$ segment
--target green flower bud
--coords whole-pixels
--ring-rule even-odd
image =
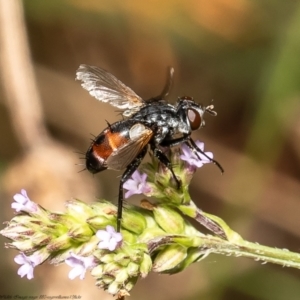
[[[69,231],[68,234],[74,241],[79,242],[85,242],[89,241],[91,237],[94,233],[93,232],[87,224],[86,223],[84,224],[73,224],[73,225]]]
[[[131,259],[129,260],[138,264],[142,261],[143,257],[144,249],[146,246],[145,244],[136,244],[134,245],[123,245],[122,250],[125,254],[125,257],[127,257]]]
[[[110,216],[98,215],[99,216],[94,216],[86,220],[87,224],[88,224],[94,228],[97,229],[105,228],[108,225],[114,225],[116,221],[116,220],[115,216]]]
[[[91,270],[91,275],[97,278],[101,278],[103,275],[103,265],[101,264],[95,267]]]
[[[105,254],[99,257],[99,258],[102,263],[106,263],[105,264],[114,262],[115,253],[108,253],[106,254]]]
[[[188,248],[187,256],[177,267],[171,270],[169,270],[171,271],[166,273],[171,274],[172,274],[180,272],[189,266],[191,264],[200,261],[200,260],[205,258],[209,252],[209,251],[206,253],[202,253],[204,252],[198,249],[200,248],[190,248],[189,250]]]
[[[88,256],[92,254],[95,250],[96,249],[98,242],[99,244],[99,240],[94,234],[88,241],[84,243],[76,249],[78,249],[78,254],[82,256]]]
[[[127,272],[130,277],[135,277],[139,275],[139,271],[140,265],[137,264],[133,262],[130,262],[127,267]]]
[[[127,267],[131,260],[131,259],[126,253],[122,252],[117,254],[114,256],[114,262],[118,263],[119,264],[123,267]]]
[[[15,241],[11,243],[6,244],[8,247],[17,249],[22,252],[31,252],[35,250],[36,250],[37,246],[33,244],[31,240],[29,239],[21,241]]]
[[[68,234],[64,234],[52,240],[46,247],[49,252],[55,252],[61,250],[67,249],[72,246],[71,240]]]
[[[152,270],[155,272],[165,272],[174,268],[179,264],[186,258],[187,254],[187,248],[183,246],[174,244],[176,245],[171,245],[164,247],[166,248],[160,251],[155,259]]]
[[[36,232],[31,238],[31,240],[34,245],[41,246],[47,245],[50,242],[51,238],[52,237],[50,237],[45,234],[41,232]]]
[[[126,284],[124,290],[123,288],[121,292],[123,292],[121,293],[127,292],[127,294],[124,294],[122,295],[127,296],[131,295],[129,293],[135,285],[137,281],[138,277],[133,277],[129,279]]]
[[[93,210],[90,206],[85,203],[81,201],[76,199],[72,199],[72,200],[67,201],[66,205],[67,209],[67,214],[74,216],[75,218],[79,217],[80,219],[81,220],[86,219],[92,215],[94,214]]]
[[[137,236],[126,230],[122,229],[121,228],[121,233],[123,237],[123,240],[127,242],[126,243],[130,244],[134,244],[137,243]]]
[[[109,274],[106,274],[105,271],[103,277],[102,275],[102,280],[105,285],[108,285],[114,282],[114,276],[113,276]]]
[[[183,201],[182,191],[172,187],[168,186],[164,188],[164,198],[162,198],[161,202],[163,202],[175,205],[176,206],[180,205]],[[182,187],[181,188],[182,190]]]
[[[223,231],[228,241],[236,243],[241,242],[243,241],[242,237],[236,232],[231,229],[222,219],[216,216],[203,212],[202,213],[202,214],[212,220],[217,224],[219,225],[219,226]]]
[[[119,283],[120,284],[124,284],[124,283],[128,278],[129,276],[126,269],[123,269],[119,270],[116,274],[115,278],[115,282]]]
[[[112,262],[111,263],[105,264],[103,268],[104,273],[106,273],[112,275],[116,274],[117,273],[121,270],[122,267],[119,264]]]
[[[96,280],[96,281],[95,285],[99,288],[105,290],[106,288],[106,284],[101,280]]]
[[[10,221],[9,226],[8,226],[2,230],[1,231],[0,233],[4,236],[12,240],[24,240],[25,238],[34,234],[34,230],[30,229],[21,223],[19,224],[15,224],[11,222]]]
[[[136,234],[141,234],[144,230],[146,227],[146,220],[143,215],[135,210],[132,209],[132,206],[130,210],[126,208],[123,210],[122,227]]]
[[[144,278],[148,275],[152,268],[152,260],[149,254],[148,253],[144,253],[142,263],[141,261],[140,268],[140,274],[142,278]]]
[[[148,252],[148,247],[146,243],[137,243],[129,246],[131,247],[129,248],[135,249],[133,250],[138,251],[139,255],[142,259],[143,256],[143,253],[146,252]]]
[[[151,240],[159,236],[163,236],[167,233],[166,232],[162,230],[162,229],[158,227],[153,227],[155,228],[149,228],[144,231],[143,234],[140,235],[139,238],[140,241],[146,243]]]
[[[114,281],[111,283],[110,283],[107,289],[108,293],[113,294],[111,295],[116,295],[119,291],[121,286],[120,284]]]
[[[100,200],[100,202],[95,203],[91,205],[91,207],[93,211],[93,215],[99,215],[108,217],[111,216],[116,216],[117,214],[117,208],[115,205],[108,201],[104,200]]]
[[[184,232],[185,226],[185,222],[181,215],[174,209],[169,206],[165,205],[156,205],[158,206],[154,206],[154,210],[153,211],[155,220],[163,230],[164,230],[168,233],[181,234]]]
[[[49,219],[53,222],[48,226],[47,227],[48,233],[52,235],[59,236],[65,234],[67,230],[72,228],[76,223],[76,225],[80,225],[82,224],[82,220],[77,220],[70,215],[68,214],[64,214],[52,213],[50,214],[49,215]]]
[[[16,216],[9,222],[9,226],[22,225],[23,225],[28,228],[36,229],[40,227],[39,226],[43,225],[43,221],[45,220],[40,219],[37,217],[30,214],[26,214],[22,213],[21,214]],[[47,215],[48,217],[48,214]]]

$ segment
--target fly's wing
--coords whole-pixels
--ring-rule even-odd
[[[153,131],[147,127],[139,123],[132,126],[129,132],[129,138],[128,142],[113,152],[108,158],[106,162],[109,169],[117,170],[121,170],[127,167],[137,156],[148,143],[153,135]]]
[[[108,72],[100,68],[83,64],[82,63],[76,73],[76,79],[81,81],[82,87],[88,91],[90,95],[103,102],[106,102],[122,110],[126,110],[122,113],[125,117],[129,117],[141,108],[145,103],[134,91],[125,85],[114,76]]]

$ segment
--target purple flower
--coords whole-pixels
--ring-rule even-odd
[[[18,275],[21,275],[19,276],[23,277],[26,275],[27,275],[27,279],[31,280],[34,277],[33,272],[34,268],[41,263],[41,256],[36,254],[30,255],[32,256],[27,256],[23,253],[22,252],[14,258],[14,261],[18,264],[22,265],[18,270]]]
[[[198,168],[202,167],[204,164],[209,163],[212,161],[208,158],[213,158],[213,153],[211,152],[204,152],[204,143],[200,142],[201,141],[197,141],[195,142],[199,149],[205,153],[205,155],[199,152],[197,152],[199,159],[193,150],[189,148],[186,144],[183,144],[181,147],[182,155],[180,155],[181,160],[186,161],[190,166],[194,166]]]
[[[84,279],[87,269],[91,268],[95,265],[95,261],[93,256],[91,256],[85,257],[81,256],[74,254],[76,253],[70,252],[70,256],[65,260],[66,263],[73,268],[69,273],[69,279],[74,280],[78,275],[81,280],[83,280]]]
[[[11,204],[12,209],[15,209],[17,213],[18,212],[22,211],[29,212],[36,212],[38,208],[37,204],[31,201],[27,195],[27,194],[26,190],[22,189],[21,192],[14,195],[13,198],[16,201]]]
[[[121,234],[121,233],[115,231],[114,227],[109,225],[107,227],[106,225],[106,230],[98,230],[96,234],[97,237],[101,240],[98,245],[98,248],[101,249],[107,249],[111,251],[113,251],[120,246],[123,238]]]
[[[146,180],[147,178],[147,174],[143,173],[139,173],[139,171],[135,171],[132,175],[131,179],[128,179],[123,185],[124,188],[128,190],[127,191],[125,194],[125,198],[129,198],[131,195],[136,194],[146,194],[152,191],[151,190],[150,186],[147,184]]]

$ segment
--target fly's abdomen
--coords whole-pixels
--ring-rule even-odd
[[[105,170],[109,167],[107,164],[107,160],[111,155],[128,142],[129,137],[121,131],[117,130],[119,125],[120,124],[116,123],[105,129],[102,133],[100,133],[92,143],[86,154],[86,167],[90,172],[94,174]]]

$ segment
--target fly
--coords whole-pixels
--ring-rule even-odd
[[[113,75],[101,68],[82,64],[77,71],[76,79],[81,81],[82,87],[98,100],[109,104],[123,111],[123,120],[110,124],[94,139],[85,155],[87,170],[94,174],[108,169],[117,170],[125,170],[121,178],[119,186],[117,221],[117,231],[120,231],[121,225],[123,202],[123,185],[137,169],[146,154],[149,146],[157,159],[169,169],[179,189],[181,184],[174,172],[170,161],[166,155],[162,152],[161,147],[172,147],[184,143],[199,157],[198,152],[205,154],[195,143],[191,137],[192,131],[199,129],[205,125],[203,117],[206,112],[216,117],[213,105],[203,106],[197,103],[190,97],[180,97],[175,105],[169,104],[165,99],[169,93],[174,73],[174,69],[170,67],[168,80],[162,92],[159,96],[146,100],[142,99],[131,89],[124,84]],[[223,169],[218,162],[208,157],[210,161],[217,165],[223,173]]]

